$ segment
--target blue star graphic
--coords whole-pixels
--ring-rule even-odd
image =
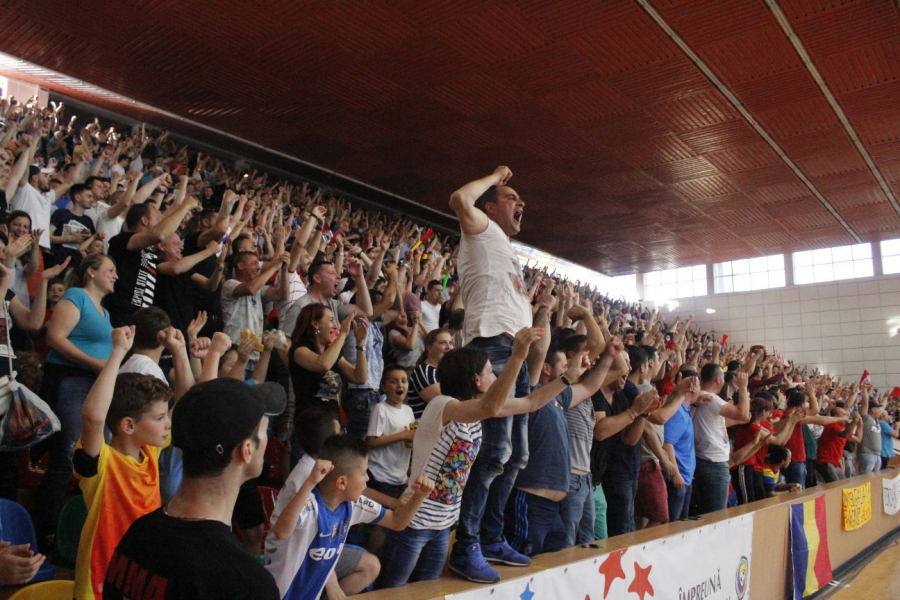
[[[534,594],[530,589],[530,581],[526,586],[526,588],[520,596],[519,595],[520,600],[532,600]]]

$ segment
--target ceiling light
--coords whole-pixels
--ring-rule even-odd
[[[706,311],[707,314],[712,314],[716,313],[716,310],[711,308],[707,308]]]

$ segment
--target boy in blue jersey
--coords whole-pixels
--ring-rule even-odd
[[[315,600],[319,598],[327,580],[337,561],[351,526],[360,523],[372,523],[397,531],[405,529],[425,499],[434,488],[434,482],[421,475],[411,486],[413,495],[407,503],[395,511],[386,510],[379,504],[361,495],[366,488],[368,461],[366,443],[348,435],[335,435],[326,440],[310,475],[273,524],[270,534],[282,541],[266,567],[275,579],[282,597],[292,600]]]

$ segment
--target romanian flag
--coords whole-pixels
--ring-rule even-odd
[[[794,586],[794,600],[800,600],[814,593],[832,581],[833,577],[828,548],[825,499],[824,495],[813,500],[791,506],[791,543]]]

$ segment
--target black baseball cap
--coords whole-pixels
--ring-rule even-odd
[[[264,415],[273,416],[283,412],[287,401],[285,390],[279,383],[268,383],[250,385],[234,378],[219,378],[194,385],[175,406],[172,419],[172,444],[187,453],[214,454],[229,453],[244,440],[252,436]]]

